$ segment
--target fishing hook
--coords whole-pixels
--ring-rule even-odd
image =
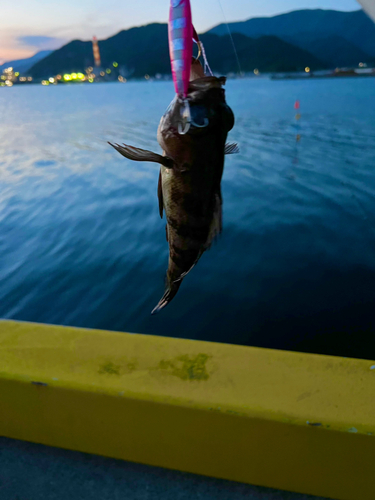
[[[197,41],[193,39],[193,41],[197,44],[198,48],[198,54],[195,59],[197,62],[202,54],[201,46],[201,42],[199,41]]]
[[[181,135],[185,135],[189,131],[191,126],[198,128],[202,128],[207,127],[209,123],[209,119],[206,117],[204,117],[203,124],[199,124],[195,122],[191,115],[190,105],[187,99],[183,98],[178,100],[182,106],[180,110],[181,121],[178,122],[178,133]]]
[[[183,99],[179,99],[180,104],[182,104],[180,111],[181,121],[178,122],[178,133],[181,135],[185,135],[189,130],[192,122],[189,102],[188,102],[187,98],[181,98]],[[183,125],[184,121],[186,123]]]

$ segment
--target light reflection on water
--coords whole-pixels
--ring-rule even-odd
[[[227,99],[237,118],[229,139],[240,143],[241,153],[227,158],[223,182],[224,210],[224,235],[203,257],[195,270],[187,277],[173,303],[154,318],[149,313],[163,293],[167,257],[164,224],[159,218],[156,195],[158,168],[156,164],[128,162],[109,146],[106,141],[123,142],[160,152],[156,139],[157,123],[174,94],[171,82],[114,84],[14,87],[0,91],[0,317],[256,345],[374,358],[375,244],[374,160],[375,156],[375,96],[373,79],[353,79],[302,81],[237,80],[227,82]],[[300,143],[295,142],[294,100],[301,100]]]

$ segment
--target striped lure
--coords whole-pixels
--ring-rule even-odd
[[[180,98],[185,99],[187,96],[190,74],[191,63],[193,50],[193,29],[190,2],[189,0],[171,0],[170,6],[168,30],[169,42],[169,46],[172,74],[176,92]]]

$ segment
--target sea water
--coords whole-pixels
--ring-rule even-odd
[[[156,137],[157,125],[174,94],[172,82],[144,82],[54,85],[22,85],[0,89],[0,317],[41,322],[350,356],[375,358],[375,78],[346,78],[272,81],[266,78],[228,80],[226,87],[227,102],[233,109],[237,121],[227,140],[240,143],[240,154],[227,156],[223,178],[224,224],[222,236],[202,257],[195,269],[186,277],[175,299],[156,317],[149,314],[163,294],[168,255],[164,220],[159,219],[157,196],[158,165],[128,161],[106,143],[122,142],[160,153]],[[300,120],[295,119],[294,101],[300,100]]]

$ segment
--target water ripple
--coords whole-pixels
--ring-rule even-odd
[[[0,91],[0,113],[7,118],[0,123],[0,317],[111,329],[367,357],[375,357],[373,306],[375,299],[375,176],[374,164],[375,130],[373,82],[360,79],[306,81],[236,80],[227,82],[227,99],[236,116],[236,124],[228,140],[240,142],[241,153],[227,157],[223,181],[224,213],[224,234],[186,278],[174,302],[160,315],[150,318],[149,313],[162,295],[169,251],[165,239],[165,220],[159,218],[156,192],[158,165],[130,162],[113,150],[106,142],[123,142],[160,152],[155,133],[161,116],[174,94],[171,82],[44,87],[40,86],[14,87]],[[297,97],[301,103],[301,119],[297,124],[293,105]]]

